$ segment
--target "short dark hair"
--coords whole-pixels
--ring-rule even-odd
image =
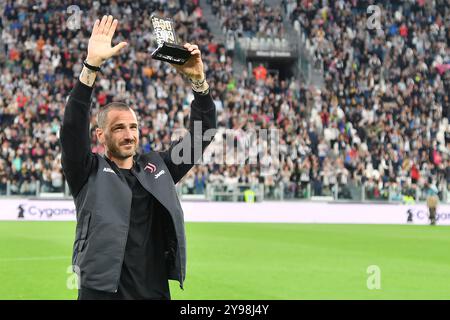
[[[97,123],[98,127],[104,129],[106,125],[107,116],[110,110],[122,110],[124,111],[129,110],[133,111],[133,109],[125,103],[120,101],[116,101],[108,104],[103,107],[100,108],[100,110],[97,115]]]

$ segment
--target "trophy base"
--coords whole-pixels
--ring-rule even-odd
[[[177,45],[172,43],[164,42],[163,45],[158,47],[151,55],[153,59],[155,59],[175,64],[182,65],[191,57],[191,53],[187,49],[180,45]]]

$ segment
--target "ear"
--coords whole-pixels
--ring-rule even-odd
[[[97,140],[102,144],[106,143],[105,142],[105,139],[104,130],[100,128],[96,128],[96,131],[95,129]]]

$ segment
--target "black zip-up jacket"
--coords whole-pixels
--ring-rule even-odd
[[[93,89],[78,81],[71,92],[65,108],[64,117],[60,133],[60,139],[62,147],[62,168],[75,202],[77,214],[77,222],[72,261],[74,272],[78,273],[81,287],[110,292],[117,292],[128,233],[132,195],[131,190],[116,164],[106,157],[91,152],[90,133],[90,101]],[[189,134],[173,143],[166,152],[151,152],[134,156],[132,172],[144,188],[154,196],[158,203],[157,210],[162,210],[168,217],[165,231],[167,247],[166,257],[169,279],[178,280],[182,289],[186,273],[186,244],[183,212],[174,186],[192,167],[201,157],[202,153],[211,141],[204,134],[207,129],[216,129],[216,115],[215,106],[210,94],[202,95],[195,92],[191,109]],[[182,148],[190,153],[190,163],[179,163],[172,160],[171,155],[173,148],[178,151]],[[194,122],[201,121],[201,132],[194,132]],[[195,143],[202,146],[199,153],[194,147]]]

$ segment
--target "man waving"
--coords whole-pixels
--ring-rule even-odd
[[[191,57],[183,66],[173,66],[190,80],[194,94],[191,110],[189,134],[173,143],[169,149],[163,152],[138,153],[139,137],[138,120],[132,106],[119,102],[113,102],[101,108],[97,116],[96,136],[105,149],[105,155],[91,153],[90,141],[90,100],[98,73],[106,60],[119,53],[128,45],[125,41],[111,47],[111,42],[118,23],[112,16],[105,16],[95,22],[89,42],[87,56],[79,79],[71,92],[66,106],[61,130],[62,160],[63,170],[75,202],[77,213],[77,223],[73,254],[74,271],[79,273],[80,284],[78,299],[170,299],[168,279],[178,280],[182,288],[186,273],[186,250],[183,212],[174,186],[202,156],[193,150],[197,140],[200,144],[196,149],[204,150],[211,141],[202,141],[205,131],[216,127],[215,107],[209,92],[209,87],[206,81],[200,52],[197,46],[187,43],[184,47],[190,51]],[[189,161],[173,161],[172,155],[174,148],[182,151]],[[197,120],[201,125],[201,132],[194,132],[194,124]]]

